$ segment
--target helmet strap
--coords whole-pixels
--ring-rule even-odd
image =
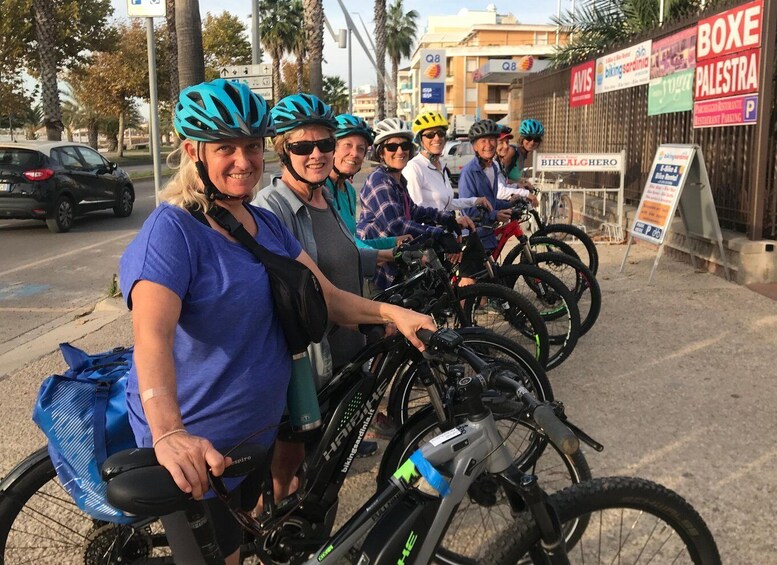
[[[434,154],[429,151],[422,146],[421,151],[422,154],[429,159],[430,162],[435,165],[439,162],[441,154]]]
[[[291,174],[294,179],[307,185],[308,189],[308,202],[312,201],[314,191],[325,186],[326,180],[316,183],[308,180],[301,176],[292,166],[289,156],[284,152],[280,158],[281,162]]]
[[[245,197],[237,197],[226,194],[220,191],[213,183],[210,178],[204,163],[200,158],[200,146],[201,142],[197,141],[196,149],[197,155],[197,159],[195,162],[196,169],[204,187],[204,194],[209,202],[213,202],[216,200],[228,201],[229,200],[243,200]]]

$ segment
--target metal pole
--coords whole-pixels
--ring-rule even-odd
[[[153,17],[146,18],[147,44],[149,75],[150,101],[150,144],[152,148],[155,192],[155,205],[159,206],[159,193],[161,181],[161,139],[159,129],[157,86],[156,73],[156,56],[155,49]]]
[[[664,17],[664,0],[659,0],[659,25],[663,25]]]
[[[258,7],[259,0],[251,0],[252,10],[251,37],[252,35],[252,64],[261,64],[260,47],[259,20]]]
[[[348,77],[349,99],[349,114],[353,114],[353,87],[352,64],[352,47],[353,33],[349,25],[348,30],[348,40],[347,44],[348,56]]]
[[[765,196],[764,188],[767,184],[767,176],[769,168],[769,160],[768,149],[769,145],[771,108],[774,96],[773,83],[774,62],[777,57],[777,47],[774,39],[777,34],[777,9],[772,2],[763,2],[761,43],[762,47],[759,76],[759,95],[757,105],[757,121],[755,127],[755,141],[753,153],[754,173],[751,178],[750,220],[748,224],[748,237],[752,240],[763,239],[763,231]]]

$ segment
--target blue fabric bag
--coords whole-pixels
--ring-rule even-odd
[[[132,362],[133,348],[119,347],[107,352],[91,355],[64,342],[59,347],[69,367],[65,374],[48,376],[42,383],[33,412],[33,419],[48,439],[48,450],[60,481],[82,511],[96,519],[125,524],[136,520],[106,503],[106,483],[101,480],[101,465],[110,454],[136,446],[128,418],[128,409],[125,396],[128,375]]]

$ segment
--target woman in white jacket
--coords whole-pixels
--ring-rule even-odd
[[[416,143],[420,149],[419,153],[409,161],[402,174],[407,183],[408,192],[413,201],[419,206],[432,207],[442,211],[460,210],[481,205],[491,210],[491,205],[485,197],[455,198],[454,193],[448,172],[440,160],[445,145],[448,126],[448,121],[441,113],[430,111],[419,114],[411,124]]]

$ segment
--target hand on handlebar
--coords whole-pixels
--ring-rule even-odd
[[[487,210],[489,212],[493,211],[493,207],[489,201],[486,197],[478,197],[476,201],[476,206],[483,209]]]
[[[475,231],[476,227],[472,219],[467,216],[462,215],[457,218],[457,222],[462,228],[466,228],[471,231]],[[490,203],[486,200],[488,207],[487,209],[490,211],[492,210]]]
[[[388,315],[389,320],[395,324],[398,331],[404,335],[410,343],[421,351],[425,349],[424,343],[415,335],[420,331],[425,329],[433,332],[437,330],[436,324],[430,316],[392,305],[385,305],[390,309]]]
[[[400,247],[404,242],[409,241],[413,239],[413,236],[409,234],[403,234],[405,235],[396,236],[395,239],[395,244],[394,248],[396,249]]]
[[[506,223],[511,221],[511,216],[512,212],[511,209],[505,209],[497,211],[496,218],[497,222]]]

